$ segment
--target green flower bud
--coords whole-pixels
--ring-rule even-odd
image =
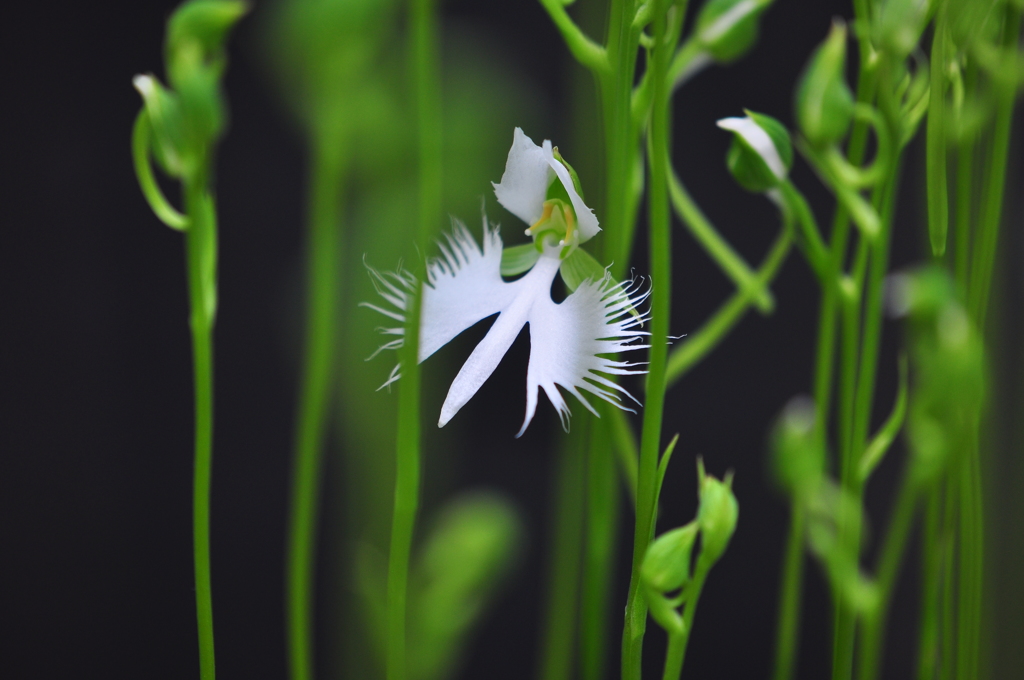
[[[853,96],[845,81],[846,25],[838,21],[833,24],[830,34],[812,56],[807,65],[798,86],[795,105],[797,118],[801,131],[812,144],[824,146],[839,141],[846,133],[851,123],[854,105]]]
[[[773,0],[710,0],[701,9],[696,22],[696,34],[701,44],[709,55],[718,63],[727,63],[739,59],[753,46],[757,39],[760,16],[767,8]]]
[[[809,397],[801,396],[793,399],[788,403],[774,426],[771,436],[771,447],[773,459],[773,470],[777,480],[785,491],[791,495],[805,495],[818,486],[824,472],[824,452],[819,439],[815,432],[815,409],[813,401]]]
[[[179,178],[185,175],[186,167],[183,149],[183,137],[181,107],[176,95],[161,84],[154,75],[136,75],[133,79],[133,85],[142,97],[144,106],[153,133],[151,143],[153,154],[160,166],[168,175]]]
[[[703,462],[699,462],[699,491],[700,501],[697,520],[702,534],[702,547],[701,560],[707,559],[714,564],[724,552],[735,530],[738,518],[738,503],[731,489],[731,475],[727,475],[725,481],[721,481],[712,476],[704,474]]]
[[[165,56],[170,82],[176,88],[180,87],[179,78],[188,78],[188,72],[198,66],[213,67],[217,72],[218,79],[223,68],[224,46],[228,31],[248,10],[247,4],[236,0],[190,0],[178,8],[168,21],[165,45]]]
[[[656,622],[671,633],[681,633],[683,629],[682,619],[676,609],[682,602],[682,594],[672,597],[666,595],[683,588],[690,578],[690,565],[692,549],[699,528],[694,521],[684,526],[674,529],[661,535],[648,546],[640,571],[644,595],[647,600],[650,612]]]
[[[929,0],[885,0],[877,12],[877,20],[874,27],[875,39],[876,44],[883,46],[900,61],[917,46],[929,16]]]
[[[760,193],[776,188],[787,176],[793,161],[793,151],[789,135],[784,126],[772,117],[748,111],[745,117],[724,118],[718,121],[718,126],[735,134],[726,158],[728,168],[738,183],[749,191]]]

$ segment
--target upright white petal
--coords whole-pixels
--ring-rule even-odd
[[[593,211],[587,207],[575,188],[570,174],[564,165],[554,158],[552,146],[550,140],[545,140],[542,148],[549,165],[563,185],[567,192],[577,217],[577,224],[580,234],[580,242],[584,242],[595,236],[600,229],[598,221]]]
[[[496,184],[492,182],[496,196],[500,204],[527,224],[532,226],[541,216],[548,187],[554,178],[554,173],[541,147],[537,146],[518,126],[514,132],[514,139],[508,155],[505,169],[500,182]]]
[[[475,348],[453,381],[441,410],[438,426],[443,427],[469,400],[479,389],[497,366],[532,314],[535,304],[542,300],[551,301],[550,294],[551,286],[560,264],[559,258],[545,255],[541,257],[531,270],[522,279],[503,285],[513,294],[510,303],[503,309],[483,340]]]
[[[586,391],[625,410],[630,410],[622,404],[620,393],[636,401],[626,390],[605,376],[646,373],[637,364],[603,358],[599,355],[649,347],[638,342],[647,333],[638,329],[648,317],[635,312],[650,292],[640,292],[639,285],[615,283],[607,273],[600,281],[586,280],[561,303],[556,305],[547,293],[534,303],[529,319],[531,346],[527,378],[527,404],[524,422],[517,438],[526,430],[535,413],[539,387],[543,389],[558,411],[564,428],[568,429],[569,410],[556,385],[562,387],[579,399],[588,410],[598,415],[581,391]]]
[[[578,226],[582,242],[592,238],[600,229],[596,216],[579,195],[565,166],[554,158],[551,140],[544,140],[543,146],[537,146],[518,126],[514,132],[513,144],[508,155],[505,170],[499,183],[492,183],[499,203],[530,226],[541,217],[549,186],[555,177],[561,182],[569,197],[577,217]]]
[[[427,283],[423,291],[418,358],[421,362],[474,324],[506,308],[511,301],[512,291],[502,279],[500,272],[502,245],[497,229],[489,225],[484,219],[483,252],[462,222],[454,221],[452,233],[438,242],[443,256],[428,262]]]

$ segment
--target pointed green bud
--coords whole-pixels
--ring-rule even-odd
[[[218,69],[222,68],[224,45],[228,32],[248,10],[248,4],[235,0],[190,0],[179,7],[168,21],[165,45],[165,58],[168,70],[168,76],[173,86],[178,88],[178,77],[187,77],[186,71],[199,65],[213,66]]]
[[[702,460],[698,464],[700,502],[697,520],[702,534],[702,547],[701,560],[707,559],[714,564],[724,552],[735,530],[738,518],[738,503],[731,489],[732,476],[728,474],[724,482],[705,474]]]
[[[696,21],[696,35],[704,49],[718,63],[728,63],[739,59],[755,44],[758,34],[760,16],[773,0],[710,0],[701,9]]]
[[[783,489],[791,495],[805,495],[818,486],[824,472],[824,451],[815,431],[815,409],[813,401],[809,397],[800,396],[794,398],[787,404],[772,430],[771,441],[774,474]]]
[[[670,594],[684,587],[690,578],[690,565],[692,549],[699,529],[695,521],[686,525],[662,534],[649,545],[642,563],[640,572],[642,588],[652,618],[667,631],[674,634],[683,633],[683,620],[676,608],[683,602],[683,593],[671,597]]]
[[[746,116],[721,119],[716,124],[721,128],[733,132],[734,137],[726,158],[728,168],[738,183],[749,191],[760,193],[776,188],[787,176],[793,161],[793,152],[789,134],[783,125],[774,118],[746,110]]]
[[[823,146],[837,142],[844,137],[851,123],[854,105],[853,96],[845,81],[846,37],[846,25],[837,20],[833,25],[830,34],[811,57],[800,80],[796,95],[796,115],[801,131],[812,144]]]

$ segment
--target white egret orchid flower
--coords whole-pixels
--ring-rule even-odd
[[[549,291],[575,236],[571,232],[575,221],[579,240],[586,240],[598,231],[597,221],[576,190],[569,172],[555,156],[549,140],[540,148],[517,128],[502,181],[494,187],[500,203],[532,226],[528,233],[538,237],[536,261],[523,277],[509,282],[502,278],[502,243],[496,227],[484,220],[482,250],[464,225],[456,221],[450,234],[437,243],[443,255],[427,263],[427,280],[422,287],[418,359],[420,363],[469,327],[497,313],[496,320],[455,377],[441,410],[438,426],[442,427],[464,406],[490,376],[524,326],[529,324],[531,347],[527,376],[526,416],[517,437],[523,434],[534,416],[540,387],[546,393],[567,430],[570,411],[557,385],[574,395],[591,412],[598,415],[583,391],[629,411],[621,396],[637,401],[610,376],[645,373],[642,365],[602,357],[649,346],[642,343],[647,333],[638,329],[648,317],[636,310],[648,295],[637,282],[616,283],[608,272],[582,281],[564,301],[555,304]],[[379,272],[370,268],[371,279],[387,305],[362,304],[404,324],[380,331],[398,337],[382,346],[381,350],[402,347],[406,309],[420,282],[408,272]],[[572,202],[572,212],[559,199],[546,200],[548,186],[557,176]],[[563,238],[557,240],[549,227],[552,222],[566,230]],[[398,379],[400,367],[396,366],[385,386]]]

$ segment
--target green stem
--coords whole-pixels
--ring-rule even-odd
[[[663,680],[679,680],[681,673],[684,661],[687,643],[687,636],[684,634],[674,634],[670,633],[668,636],[668,642],[663,674]]]
[[[678,680],[684,663],[689,638],[693,628],[693,623],[701,594],[708,574],[713,564],[706,561],[703,552],[697,561],[693,577],[685,588],[686,592],[685,600],[686,604],[683,613],[683,631],[678,642],[674,643],[670,636],[670,647],[668,651],[671,656],[666,658],[666,665],[663,680]]]
[[[984,183],[978,222],[977,241],[973,254],[967,299],[969,312],[980,330],[984,330],[1002,210],[1016,89],[1014,80],[1006,80],[998,87],[996,96],[997,102],[991,142],[989,162]],[[1011,3],[1006,3],[1006,17],[1003,28],[1003,49],[1015,50],[1019,39],[1021,14]]]
[[[398,423],[394,498],[387,586],[387,613],[388,631],[387,680],[405,680],[409,673],[407,654],[407,597],[409,565],[419,498],[420,472],[420,373],[418,358],[421,295],[418,289],[409,299],[400,359],[402,375],[399,385]],[[442,151],[440,81],[436,8],[433,0],[411,0],[409,33],[412,85],[416,110],[418,150],[418,198],[419,214],[416,243],[419,252],[425,252],[428,238],[441,212],[442,173],[441,156]]]
[[[619,511],[619,500],[613,456],[608,428],[612,408],[603,407],[602,418],[590,418],[590,434],[587,448],[585,535],[580,611],[580,677],[584,680],[599,680],[605,676],[608,651],[609,598],[611,591]]]
[[[216,300],[215,268],[216,256],[216,224],[212,198],[207,192],[203,177],[185,183],[185,202],[189,224],[186,234],[186,248],[194,372],[195,410],[195,446],[193,512],[194,565],[201,680],[215,680],[215,665],[210,556],[210,508],[213,424],[213,394],[212,337]]]
[[[638,475],[638,467],[639,451],[635,436],[623,411],[616,409],[612,409],[610,414],[611,418],[611,439],[634,513],[636,506],[636,491]]]
[[[940,526],[941,516],[941,477],[929,491],[926,503],[924,533],[921,545],[921,564],[922,568],[921,607],[918,659],[918,680],[934,680],[936,675],[939,644],[940,587],[942,559]]]
[[[674,384],[695,365],[714,349],[739,321],[752,302],[752,295],[749,289],[735,292],[697,331],[689,335],[669,356],[666,371],[666,377],[669,385]],[[784,226],[758,271],[756,285],[765,288],[774,280],[787,256],[792,242],[792,219],[783,211]]]
[[[342,165],[334,151],[319,150],[316,154],[311,172],[311,187],[309,201],[309,231],[307,247],[306,333],[303,366],[294,445],[294,467],[292,477],[292,502],[288,542],[287,581],[288,631],[290,671],[292,680],[308,680],[314,676],[313,603],[320,476],[328,422],[333,378],[338,280],[337,265],[340,258],[340,230]]]
[[[913,521],[919,489],[919,484],[909,474],[901,486],[896,506],[880,555],[877,576],[877,588],[878,598],[873,609],[863,617],[862,636],[859,658],[859,680],[872,680],[877,677],[883,648],[886,621],[893,589],[905,549],[908,537]]]
[[[769,291],[760,285],[757,275],[742,258],[717,231],[690,196],[674,172],[669,171],[669,193],[673,207],[683,223],[708,254],[733,282],[740,291],[748,293],[762,314],[770,312],[775,304]]]
[[[546,609],[544,622],[540,669],[538,674],[539,680],[568,680],[573,677],[573,663],[579,595],[584,523],[584,493],[583,488],[585,443],[578,435],[564,438],[560,448],[556,479],[554,516]]]
[[[936,258],[944,254],[946,247],[948,224],[947,136],[945,122],[945,100],[947,60],[946,53],[948,38],[946,34],[947,14],[944,4],[938,11],[938,17],[935,23],[931,52],[930,75],[930,97],[926,131],[927,151],[926,176],[927,186],[928,223],[932,253]]]
[[[651,296],[650,349],[639,463],[633,556],[623,636],[622,676],[624,680],[639,680],[641,673],[641,657],[647,613],[646,602],[640,590],[640,568],[654,529],[654,512],[656,504],[657,465],[661,446],[661,429],[666,386],[667,347],[671,305],[671,242],[668,185],[670,164],[669,151],[670,92],[665,78],[671,46],[664,40],[669,31],[665,8],[655,9],[654,34],[657,48],[653,50],[651,67],[654,88],[650,132],[651,137],[650,180],[648,193],[649,235],[649,253],[653,286]],[[685,14],[685,1],[677,10]]]
[[[787,541],[780,587],[780,600],[776,636],[775,666],[772,680],[790,680],[794,676],[800,617],[804,555],[804,538],[806,515],[803,505],[798,499],[791,504],[790,532]]]

